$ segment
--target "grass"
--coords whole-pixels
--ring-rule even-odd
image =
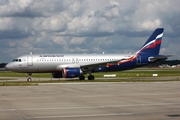
[[[50,79],[46,81],[40,80],[42,81],[38,81],[26,82],[27,81],[22,82],[16,81],[7,81],[13,79],[10,77],[28,77],[27,73],[18,73],[6,71],[1,71],[0,73],[0,86],[21,86],[38,85],[38,83],[59,83],[78,82],[153,82],[172,81],[180,81],[179,76],[180,78],[180,68],[137,68],[139,69],[134,69],[125,71],[113,72],[109,72],[93,73],[96,79],[91,81],[87,80],[83,81],[80,81],[76,79],[68,80],[51,80],[51,73],[36,73],[32,74],[32,77],[36,79],[37,78],[48,78]],[[104,79],[101,78],[106,74],[116,74],[116,78]],[[152,77],[152,74],[158,74],[158,77],[153,77],[153,79],[149,78]],[[168,79],[164,80],[163,80],[159,77],[167,77],[165,76],[169,77]],[[87,77],[89,75],[86,75],[86,79]],[[2,77],[7,77],[5,78],[1,78]],[[99,79],[100,77],[101,79]],[[118,79],[119,78],[121,79]]]
[[[168,76],[180,76],[180,69],[174,68],[137,68],[139,69],[135,69],[124,71],[114,72],[110,72],[96,73],[92,74],[97,78],[103,77],[104,74],[116,74],[116,77],[120,78],[123,77],[151,77],[153,73],[154,74],[159,74],[157,75],[161,77]]]
[[[37,85],[39,85],[37,83],[33,83],[23,82],[0,82],[0,86],[29,86],[34,85],[32,86]]]
[[[0,77],[26,77],[29,75],[26,73],[19,73],[7,71],[1,71],[0,73]],[[32,74],[32,77],[41,78],[51,78],[51,73],[36,73]]]
[[[100,79],[90,80],[92,81],[88,80],[84,80],[82,81],[75,79],[77,80],[54,80],[40,81],[36,81],[28,82],[24,81],[20,82],[21,81],[7,82],[9,81],[5,82],[0,82],[0,86],[34,86],[39,84],[40,83],[79,83],[83,82],[81,83],[88,82],[167,82],[172,81],[170,82],[175,81],[180,81],[179,79],[171,79],[167,80],[153,79],[145,79],[147,80],[141,79],[135,79],[129,78],[131,79]]]
[[[151,77],[153,73],[154,74],[158,74],[158,76],[180,76],[180,68],[137,68],[139,69],[134,69],[125,71],[113,72],[109,72],[93,73],[93,75],[97,78],[101,78],[104,76],[102,75],[109,74],[116,74],[116,77],[137,77],[137,75],[140,77]],[[18,73],[6,71],[1,71],[0,73],[0,77],[28,77],[27,73]],[[35,73],[31,75],[33,76],[31,77],[38,78],[50,78],[52,77],[51,73]],[[86,77],[88,76],[87,74]]]

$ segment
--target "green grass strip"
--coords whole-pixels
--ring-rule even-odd
[[[0,82],[0,86],[30,86],[39,85],[36,83],[31,83],[25,82],[27,83],[23,82]]]

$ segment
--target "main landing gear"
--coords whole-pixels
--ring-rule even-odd
[[[93,75],[89,75],[88,78],[88,80],[94,80],[94,76]]]
[[[31,82],[32,80],[31,75],[32,77],[32,73],[28,73],[29,77],[27,78],[27,82]]]
[[[85,76],[84,75],[80,75],[82,76],[79,76],[79,80],[85,80]]]
[[[94,80],[95,79],[93,75],[89,75],[88,78],[88,80]],[[84,75],[80,75],[82,76],[79,76],[79,80],[85,80],[85,76]]]

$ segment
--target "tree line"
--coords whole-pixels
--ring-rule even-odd
[[[178,65],[179,64],[180,66],[180,60],[167,60],[163,61],[159,61],[159,62],[148,65],[150,67],[154,67],[167,64],[168,65],[172,66],[173,65]]]
[[[4,68],[5,67],[7,63],[0,63],[0,68]]]

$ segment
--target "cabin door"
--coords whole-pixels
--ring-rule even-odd
[[[141,65],[141,56],[139,54],[136,59],[136,63],[137,65]]]
[[[33,56],[27,56],[27,65],[29,66],[33,66]]]

